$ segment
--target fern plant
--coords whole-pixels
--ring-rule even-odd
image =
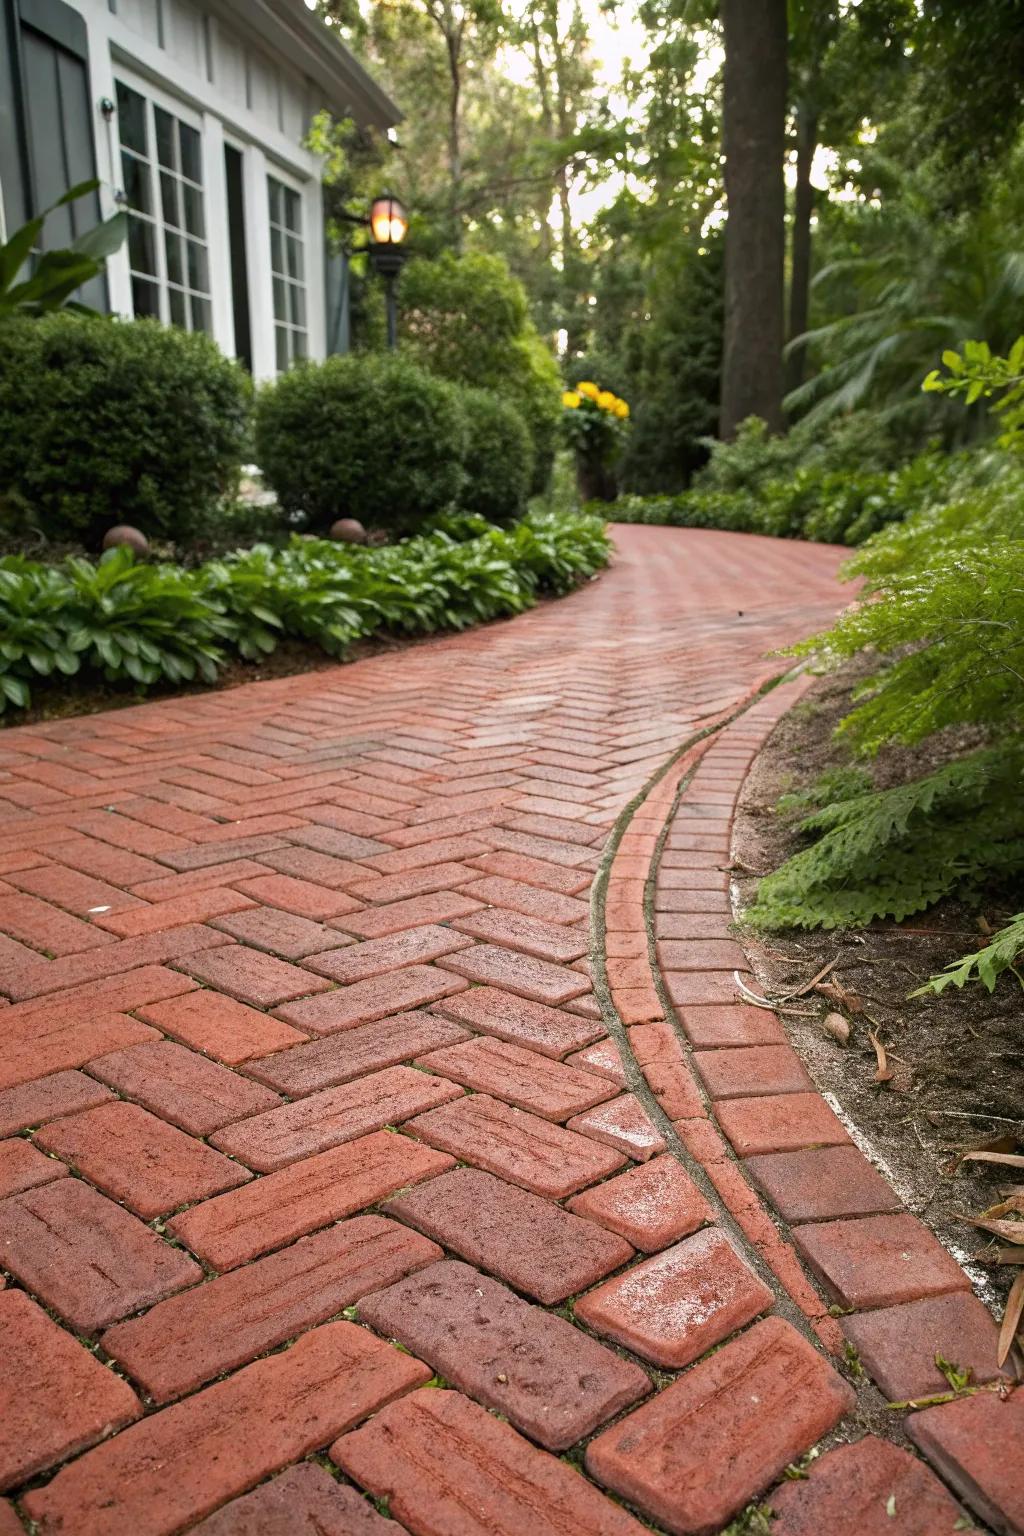
[[[1024,799],[1018,791],[1024,774],[1024,741],[1015,737],[1007,743],[970,754],[914,782],[881,791],[872,790],[828,805],[801,822],[801,831],[817,840],[761,882],[748,920],[760,929],[862,926],[880,917],[901,920],[951,894],[970,895],[985,880],[1024,872]]]
[[[973,980],[981,981],[990,993],[994,991],[999,976],[1009,969],[1024,989],[1024,976],[1017,968],[1017,961],[1024,951],[1024,912],[1012,918],[1009,924],[996,933],[991,942],[979,951],[952,963],[910,995],[914,997],[931,993],[939,995],[950,985],[962,988]]]

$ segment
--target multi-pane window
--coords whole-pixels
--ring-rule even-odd
[[[124,190],[130,212],[129,251],[134,312],[193,330],[211,331],[210,286],[202,175],[201,138],[198,130],[121,81],[116,82]]]
[[[306,309],[306,291],[302,235],[302,208],[300,194],[272,176],[268,176],[268,185],[277,371],[283,372],[296,360],[308,355],[308,339]]]

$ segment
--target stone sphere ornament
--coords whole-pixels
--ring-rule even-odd
[[[363,525],[357,520],[350,518],[343,518],[334,522],[329,531],[330,538],[335,541],[361,544],[366,542],[367,534]]]
[[[148,541],[143,533],[138,529],[129,525],[116,525],[107,531],[103,538],[102,549],[106,551],[119,546],[127,546],[139,555],[145,554],[149,549]]]

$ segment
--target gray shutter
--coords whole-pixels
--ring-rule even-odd
[[[97,176],[86,26],[80,14],[62,0],[15,0],[19,19],[19,45],[23,116],[27,141],[30,182],[30,200],[33,213],[52,204],[73,185]],[[56,211],[48,219],[43,238],[44,249],[61,248],[99,222],[101,214],[98,194],[94,193]],[[109,308],[105,277],[100,277],[85,285],[75,297],[103,311]]]

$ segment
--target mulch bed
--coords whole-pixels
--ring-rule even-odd
[[[951,961],[984,943],[979,916],[995,929],[1021,907],[1010,892],[996,892],[976,911],[950,900],[902,923],[878,922],[867,929],[743,936],[761,986],[771,996],[794,991],[836,959],[828,978],[861,1000],[864,1012],[848,1014],[851,1036],[844,1047],[822,1027],[837,1002],[814,991],[792,1001],[783,1017],[791,1039],[821,1090],[832,1095],[907,1203],[961,1258],[983,1255],[997,1246],[962,1219],[998,1201],[998,1185],[1022,1182],[1019,1172],[967,1163],[952,1173],[949,1167],[957,1152],[998,1134],[1024,1134],[1024,992],[1012,973],[1005,973],[992,995],[979,985],[909,1001],[906,995]],[[819,681],[801,704],[780,722],[747,779],[734,834],[735,877],[742,910],[753,898],[757,877],[771,872],[802,846],[794,818],[775,810],[780,796],[814,782],[824,771],[850,762],[848,751],[833,741],[832,730],[849,707],[851,689],[864,667],[853,666]],[[881,754],[871,771],[880,787],[921,775],[974,741],[948,736],[915,750],[895,748]],[[1013,1268],[969,1266],[990,1301],[999,1306],[1016,1272]],[[893,1075],[885,1084],[875,1081],[876,1055],[867,1032],[874,1022]]]

